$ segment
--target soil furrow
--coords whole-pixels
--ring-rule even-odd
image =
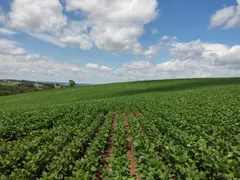
[[[139,111],[139,113],[142,117],[144,115],[142,111]]]
[[[123,112],[124,124],[125,129],[127,134],[127,157],[130,163],[129,169],[130,173],[133,177],[135,177],[136,180],[140,180],[140,177],[136,170],[138,166],[137,163],[136,159],[134,153],[135,155],[135,151],[133,147],[132,139],[130,131],[130,127],[128,117],[127,117],[125,112]]]
[[[110,172],[111,170],[111,169],[110,165],[108,161],[108,158],[112,157],[112,153],[115,148],[113,144],[113,142],[115,138],[115,134],[114,132],[116,128],[116,124],[118,117],[118,115],[116,111],[114,114],[113,120],[111,125],[110,136],[109,135],[108,139],[105,149],[104,153],[101,159],[101,167],[99,171],[96,176],[96,179],[98,180],[102,180],[103,178],[103,174],[102,170],[103,168],[107,168]]]

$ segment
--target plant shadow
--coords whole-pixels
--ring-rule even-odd
[[[215,78],[217,79],[203,79],[173,80],[168,80],[165,84],[164,80],[162,81],[144,81],[140,82],[142,86],[138,89],[125,89],[125,91],[123,87],[122,91],[116,92],[112,93],[114,94],[109,94],[110,97],[129,96],[139,94],[149,93],[162,92],[167,92],[180,91],[193,89],[197,89],[205,87],[223,86],[230,85],[240,85],[240,78],[234,78],[228,79],[230,78],[223,78],[219,79]],[[145,88],[140,88],[143,87]]]

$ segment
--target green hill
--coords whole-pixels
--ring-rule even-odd
[[[224,179],[240,179],[240,78],[213,78],[211,79],[191,79],[130,82],[51,90],[0,97],[0,179],[107,179]]]
[[[171,80],[142,81],[122,83],[118,83],[81,87],[61,89],[49,90],[50,91],[37,92],[20,94],[6,97],[0,97],[0,108],[13,108],[36,107],[48,105],[58,105],[91,100],[107,100],[115,98],[125,97],[129,99],[132,95],[136,96],[147,97],[155,97],[155,95],[170,95],[174,93],[180,93],[185,94],[188,92],[194,92],[214,90],[225,87],[227,91],[229,86],[237,89],[240,84],[240,78],[216,78],[210,79],[193,79]]]

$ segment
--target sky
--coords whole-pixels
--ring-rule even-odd
[[[240,77],[240,0],[216,0],[212,1],[206,0],[199,1],[185,0],[80,0],[0,0],[0,79],[18,79],[65,82],[72,79],[79,83],[91,83],[95,84],[128,81],[159,79],[218,77]]]

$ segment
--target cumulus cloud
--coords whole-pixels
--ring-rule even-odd
[[[108,0],[98,0],[92,1],[84,0],[80,1],[76,0],[66,0],[66,10],[71,11],[79,10],[86,15],[88,24],[91,28],[90,35],[96,46],[100,49],[111,51],[128,51],[137,54],[141,54],[141,45],[138,40],[143,32],[144,25],[155,19],[158,13],[156,0],[136,0],[132,1],[126,0],[118,0],[114,1]]]
[[[80,68],[74,65],[69,64],[65,63],[59,63],[50,59],[50,58],[41,55],[35,54],[29,54],[22,48],[17,46],[16,42],[5,39],[0,39],[0,65],[1,63],[0,72],[0,78],[12,78],[21,79],[44,80],[57,80],[57,79],[61,81],[61,78],[66,81],[68,79],[64,79],[67,73],[68,78],[69,78],[76,73],[80,72]]]
[[[15,47],[16,43],[13,41],[5,39],[0,38],[0,54],[7,55],[25,55],[26,53],[25,49],[21,48],[17,48]]]
[[[82,35],[78,36],[66,36],[60,39],[60,40],[62,43],[71,44],[79,44],[79,48],[85,50],[91,49],[93,45],[92,45],[90,37],[86,35]]]
[[[79,48],[85,50],[91,49],[93,46],[91,38],[89,35],[88,28],[89,27],[85,21],[85,23],[80,21],[70,21],[66,27],[64,28],[63,33],[61,36],[61,39],[60,39],[62,43],[79,45]]]
[[[8,15],[8,21],[7,23],[10,27],[24,30],[25,31],[35,33],[44,33],[42,32],[58,33],[67,23],[67,17],[62,13],[63,9],[63,8],[59,1],[57,0],[40,0],[42,1],[36,0],[14,0],[11,4],[11,10]]]
[[[198,41],[194,41],[187,43],[174,43],[172,44],[172,48],[170,50],[171,57],[174,59],[180,59],[184,60],[193,59],[197,57],[201,57],[204,50],[204,47],[202,45],[200,40],[196,40]]]
[[[67,11],[80,12],[81,14],[81,19],[77,20],[69,20],[63,12],[62,4],[57,0],[14,0],[11,4],[11,10],[8,14],[5,23],[6,27],[25,31],[34,37],[51,43],[60,47],[64,47],[67,45],[77,45],[80,49],[87,50],[92,48],[94,43],[98,49],[117,52],[122,51],[130,52],[134,54],[142,54],[142,46],[138,39],[144,31],[144,26],[156,18],[158,14],[157,6],[158,6],[157,0],[135,0],[131,1],[127,0],[96,0],[92,1],[86,0],[66,0],[64,4]],[[153,29],[152,32],[156,33],[158,29]],[[6,33],[6,30],[1,30]]]
[[[112,68],[106,66],[102,66],[101,65],[100,70],[107,72],[109,72],[113,70]]]
[[[85,68],[88,69],[98,69],[99,65],[98,64],[88,63],[86,65],[85,63]]]
[[[99,25],[92,27],[90,34],[95,43],[96,46],[100,49],[102,49],[110,51],[129,51],[134,53],[135,54],[140,54],[141,52],[141,44],[138,42],[137,37],[139,37],[143,31],[142,27],[140,26],[135,26],[133,25],[125,27],[121,27],[123,26],[118,24],[100,23]]]
[[[211,17],[210,22],[210,26],[211,28],[219,26],[223,26],[223,28],[230,28],[240,26],[240,1],[238,0],[237,1],[238,6],[233,6],[225,7],[221,9],[216,11]]]
[[[169,47],[169,45],[173,43],[173,42],[177,40],[177,37],[175,36],[171,37],[173,36],[164,36],[162,37],[160,42],[154,45],[149,46],[148,48],[149,49],[143,52],[145,53],[143,53],[146,58],[150,58],[155,54],[156,54],[165,48]]]
[[[223,66],[228,65],[228,67],[234,65],[240,65],[240,46],[236,45],[231,47],[221,44],[214,44],[201,42],[200,40],[195,40],[197,41],[192,41],[188,43],[176,43],[172,44],[172,49],[171,47],[170,52],[171,58],[176,60],[183,61],[187,60],[192,61],[199,63],[205,63],[206,65],[219,66]]]
[[[226,65],[230,67],[231,66],[232,68],[236,68],[238,66],[239,69],[240,67],[240,46],[238,45],[236,46],[234,46],[230,48],[227,49],[229,50],[222,52],[222,54],[220,56],[219,61],[216,61],[220,64]]]
[[[15,42],[10,40],[0,38],[0,78],[12,78],[36,80],[61,81],[66,81],[70,79],[74,79],[78,82],[97,83],[104,83],[118,81],[126,81],[141,80],[158,79],[181,78],[214,77],[227,77],[240,76],[240,46],[237,45],[230,47],[223,44],[216,44],[204,42],[200,40],[196,40],[189,42],[181,42],[169,41],[168,48],[169,46],[170,59],[164,62],[158,63],[154,63],[148,60],[135,61],[127,62],[116,68],[89,62],[82,67],[69,63],[63,63],[57,62],[47,57],[36,54],[29,54]]]
[[[0,44],[2,47],[13,48],[15,46],[16,42],[11,40],[0,38]]]
[[[141,70],[146,69],[152,66],[152,65],[149,61],[143,60],[141,61],[135,61],[128,63],[123,64],[123,67],[128,69],[137,70]]]
[[[153,55],[159,52],[163,47],[161,45],[163,44],[160,43],[155,45],[149,46],[148,50],[145,51],[144,54],[146,58],[151,58],[152,56]]]
[[[170,60],[160,63],[153,63],[149,61],[144,60],[140,61],[133,61],[125,64],[119,69],[115,70],[115,74],[120,77],[126,80],[160,79],[179,78],[188,78],[211,77],[240,77],[240,46],[238,45],[230,47],[222,44],[214,44],[202,42],[198,40],[187,42],[188,43],[175,42],[171,44],[170,53]]]

